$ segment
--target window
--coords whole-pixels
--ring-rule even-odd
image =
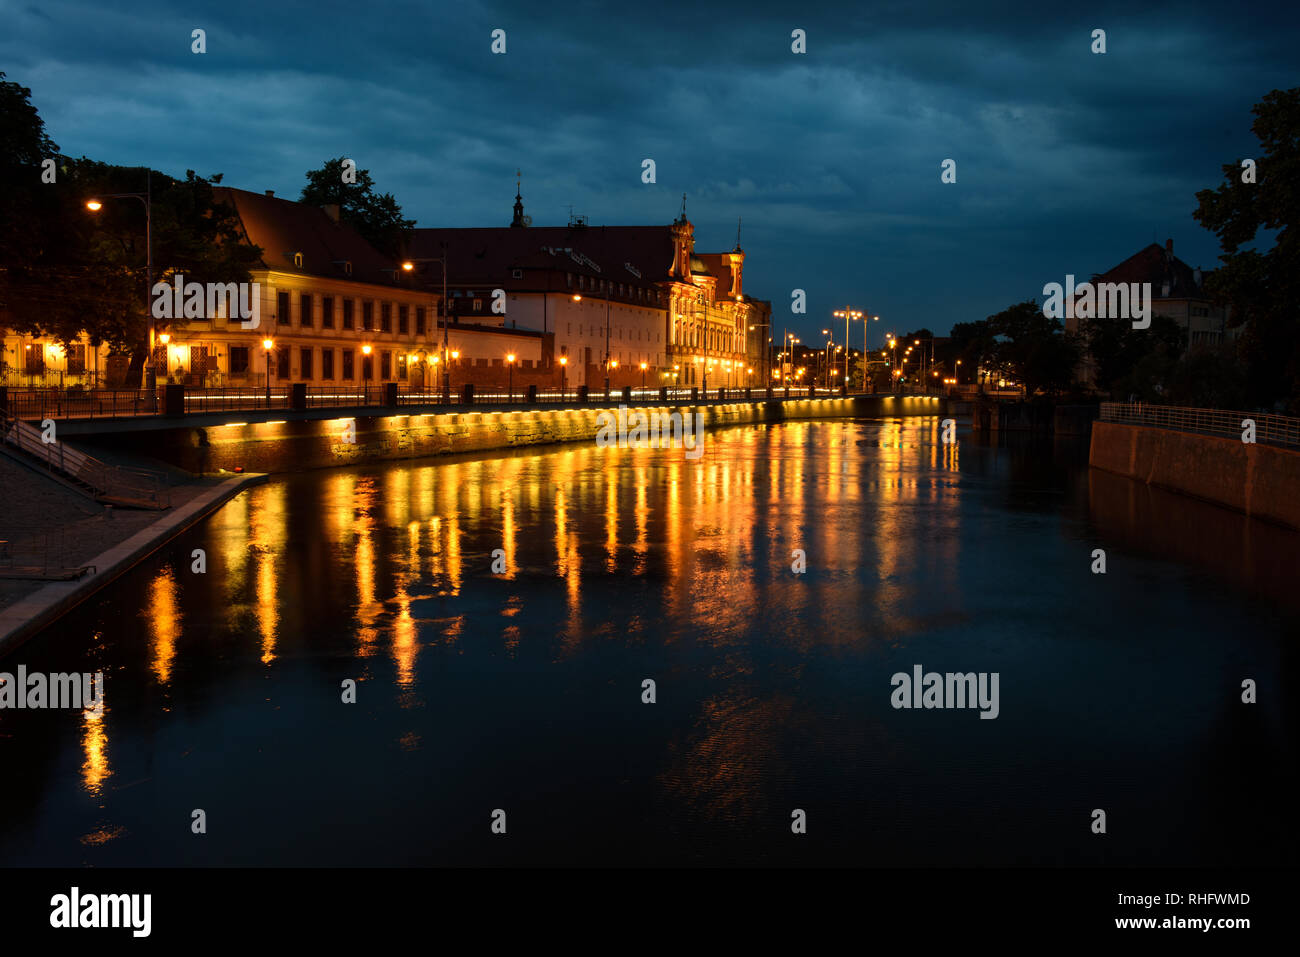
[[[306,328],[311,328],[314,322],[313,309],[313,296],[309,293],[302,293],[300,300],[300,326]]]
[[[425,307],[417,307],[415,313],[416,331],[416,335],[423,336],[426,331],[426,311]]]
[[[384,350],[381,354],[381,371],[380,378],[385,381],[392,379],[392,352]]]
[[[291,313],[290,296],[289,292],[277,292],[277,324],[280,326],[289,326]]]
[[[523,279],[523,269],[512,269],[512,278],[517,279]]]
[[[304,380],[310,380],[314,378],[313,371],[313,349],[310,347],[302,347],[300,351],[300,378]]]
[[[232,376],[238,376],[247,375],[249,368],[249,348],[245,346],[231,346],[229,352],[229,371]]]
[[[334,358],[335,350],[332,348],[322,348],[322,363],[321,376],[322,380],[330,381],[334,379]]]
[[[566,288],[572,288],[573,284],[573,274],[569,273],[566,273]]]
[[[398,308],[398,333],[406,336],[409,332],[409,311],[407,305],[401,304]]]
[[[45,347],[43,342],[35,341],[25,346],[25,372],[32,375],[44,373],[44,355]]]
[[[346,348],[342,350],[342,378],[346,381],[350,381],[354,379],[354,371],[355,355],[354,350]]]
[[[398,379],[403,380],[407,380],[407,357],[406,353],[399,353],[397,359],[397,365]]]
[[[350,299],[343,299],[343,305],[342,328],[345,330],[353,330],[355,327],[354,312],[354,301]]]
[[[66,346],[67,366],[67,373],[76,375],[84,374],[86,370],[86,345],[78,343]]]
[[[362,328],[366,331],[372,331],[374,323],[373,316],[373,302],[367,300],[362,303]]]
[[[282,381],[290,379],[290,350],[287,346],[274,349],[276,360],[276,378]]]
[[[334,296],[324,296],[322,299],[322,328],[327,329],[334,329]]]
[[[380,317],[380,331],[384,333],[392,333],[392,323],[391,304],[387,302],[381,303]]]
[[[293,256],[293,260],[295,268],[303,268],[303,256],[301,252],[295,252]]]
[[[482,311],[482,306],[483,302],[481,298],[475,298],[473,301],[473,310],[477,313]]]

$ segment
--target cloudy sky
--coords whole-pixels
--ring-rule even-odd
[[[225,184],[297,198],[306,171],[337,155],[353,158],[423,226],[508,225],[519,167],[526,209],[538,225],[563,225],[570,205],[596,225],[669,223],[685,194],[701,252],[731,249],[742,216],[747,293],[773,300],[774,322],[812,336],[845,303],[882,316],[873,333],[977,319],[1041,292],[1044,283],[1106,270],[1150,242],[1173,238],[1177,255],[1193,266],[1213,267],[1218,243],[1191,218],[1196,190],[1218,184],[1221,164],[1256,154],[1249,109],[1268,90],[1295,86],[1300,13],[1251,4],[1182,4],[1151,11],[1143,3],[1089,3],[1058,14],[1037,1],[982,12],[967,2],[742,3],[430,2],[413,3],[83,2],[0,0],[0,70],[27,87],[61,151],[125,165],[149,164],[172,175],[225,173]],[[794,288],[808,290],[808,316],[790,315]],[[206,29],[207,53],[191,53],[193,29]],[[807,54],[790,51],[794,29],[806,30]],[[941,183],[941,163],[956,160],[957,183]],[[495,29],[506,31],[506,54],[490,52]],[[1096,28],[1106,30],[1106,54],[1090,51]],[[656,163],[657,183],[640,181],[645,158]]]

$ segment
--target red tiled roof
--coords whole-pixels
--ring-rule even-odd
[[[1196,283],[1193,269],[1173,255],[1171,240],[1167,248],[1153,243],[1106,272],[1093,277],[1092,282],[1125,283],[1151,283],[1153,296],[1157,298],[1199,298],[1205,296],[1202,288]],[[1169,284],[1169,290],[1166,294],[1163,290],[1165,282]]]
[[[458,285],[496,283],[510,276],[511,269],[555,269],[645,287],[672,279],[669,274],[673,261],[673,246],[669,226],[591,226],[567,227],[418,228],[413,230],[408,252],[412,259],[431,259],[441,256],[441,243],[446,241],[448,279]],[[426,275],[440,277],[440,269],[434,264]]]
[[[249,242],[262,248],[262,264],[269,269],[379,284],[391,284],[396,266],[353,230],[337,223],[322,209],[293,201],[229,187],[215,187],[214,192],[217,199],[235,207]],[[302,254],[302,267],[295,266],[294,253]],[[346,274],[343,262],[351,262],[351,275]]]

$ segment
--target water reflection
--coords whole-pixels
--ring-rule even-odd
[[[853,834],[853,820],[896,820],[898,839],[875,833],[818,846],[817,861],[864,864],[850,852],[870,846],[876,864],[915,852],[916,835],[962,825],[972,841],[940,843],[931,862],[968,852],[984,863],[1031,863],[1043,855],[1041,833],[1097,768],[1065,766],[1060,744],[1091,728],[1090,753],[1150,807],[1191,807],[1205,788],[1203,752],[1230,750],[1259,729],[1185,691],[1236,673],[1290,674],[1295,664],[1282,653],[1295,597],[1288,575],[1296,536],[1094,472],[1067,449],[981,443],[968,433],[946,445],[937,419],[804,422],[712,433],[698,462],[675,450],[565,447],[546,452],[301,474],[273,480],[235,499],[168,554],[123,579],[118,601],[144,608],[147,643],[102,608],[84,607],[68,617],[64,635],[103,634],[114,712],[77,719],[82,762],[73,787],[132,821],[120,838],[91,845],[106,855],[146,842],[153,859],[168,859],[169,833],[144,812],[169,774],[230,783],[226,798],[255,781],[271,810],[225,853],[249,863],[312,863],[337,851],[328,834],[341,807],[366,807],[357,835],[367,863],[409,862],[418,821],[438,820],[437,852],[473,864],[470,821],[480,801],[522,794],[546,820],[562,820],[576,802],[618,810],[612,840],[575,841],[564,861],[684,860],[719,841],[721,860],[783,859],[785,844],[763,844],[756,833],[787,833],[790,810],[812,800],[847,811],[836,833]],[[912,664],[1003,672],[1006,702],[996,723],[890,711],[889,674]],[[60,770],[32,755],[60,753],[60,742],[38,738],[2,808],[37,807],[64,794]],[[1240,853],[1231,828],[1211,832],[1171,811],[1162,863]],[[1227,784],[1210,798],[1222,820],[1286,821],[1287,777],[1247,816]],[[290,822],[276,809],[329,767],[354,769],[311,806]],[[1096,543],[1111,549],[1111,562],[1143,559],[1141,576],[1110,576],[1101,601],[1084,558]],[[1116,618],[1127,648],[1156,671],[1140,697],[1115,677]],[[1275,734],[1255,742],[1259,761],[1293,769],[1294,742]],[[984,828],[976,808],[1016,807],[1019,823]],[[190,576],[176,557],[206,548],[210,573]],[[1157,757],[1131,730],[1158,722],[1165,736]],[[337,707],[340,680],[364,681],[356,708]],[[85,652],[76,640],[32,646],[51,658]],[[44,824],[13,813],[58,846],[57,814]],[[1170,635],[1208,635],[1193,656]],[[1289,838],[1260,846],[1261,861],[1296,844]],[[1278,705],[1262,702],[1260,721],[1280,727]],[[659,683],[654,707],[641,703],[645,678]],[[77,819],[76,835],[120,824]]]

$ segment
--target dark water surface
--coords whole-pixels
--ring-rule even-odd
[[[1006,864],[1296,864],[1296,704],[1300,536],[1086,468],[1086,446],[1044,442],[997,447],[962,431],[956,448],[939,445],[938,419],[790,423],[712,433],[698,462],[677,451],[565,448],[535,454],[305,473],[276,479],[243,495],[0,664],[0,670],[105,672],[105,713],[0,711],[0,865],[657,863]],[[890,677],[918,663],[926,670],[999,673],[999,717],[981,721],[977,710],[894,710]],[[1258,681],[1258,704],[1241,703],[1242,679]],[[1107,811],[1107,835],[1090,833],[1094,808]],[[190,833],[194,808],[207,812],[208,834]],[[807,812],[807,834],[791,834],[792,810]],[[1107,574],[1090,572],[1097,547],[1107,549]],[[190,571],[194,548],[206,550],[207,574]],[[341,703],[344,680],[357,680],[357,704]],[[645,678],[657,682],[657,703],[641,703]],[[490,832],[496,808],[506,811],[507,834]],[[792,573],[793,549],[806,551],[807,573]]]

